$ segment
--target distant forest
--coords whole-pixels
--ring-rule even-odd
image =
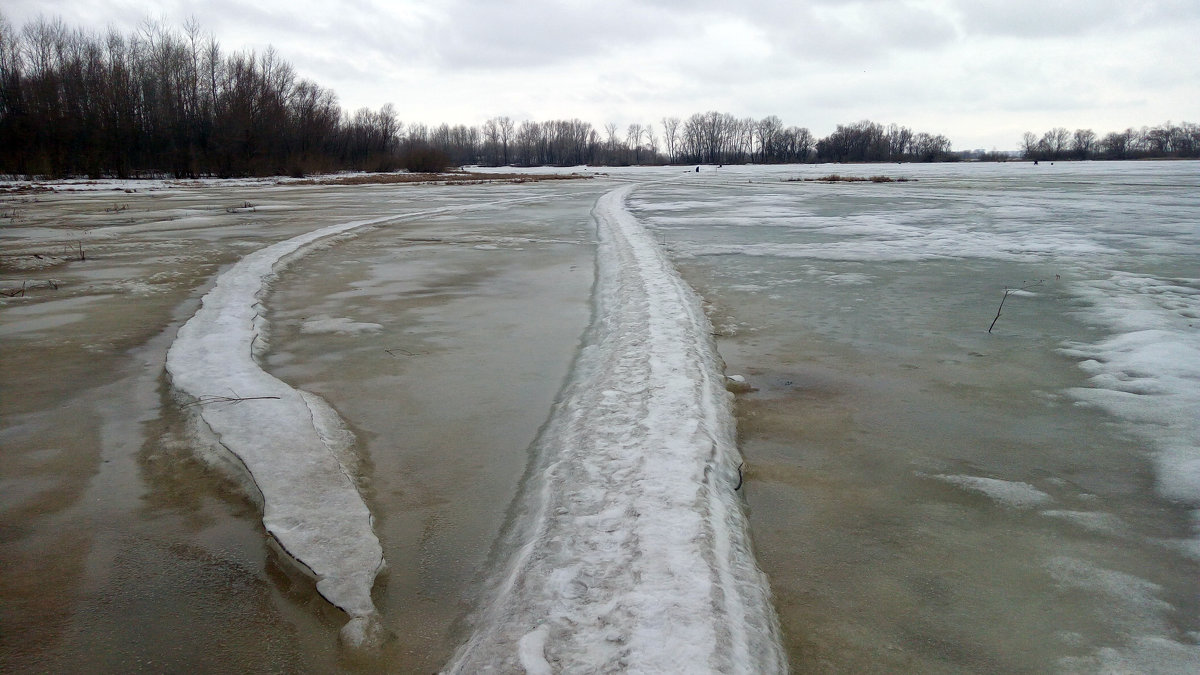
[[[946,136],[864,121],[839,126],[828,136],[817,140],[807,128],[784,125],[776,115],[757,120],[716,112],[664,118],[657,124],[605,125],[601,130],[582,120],[516,121],[497,116],[481,126],[402,124],[392,105],[346,113],[339,105],[334,92],[299,76],[275,51],[223,53],[217,41],[193,21],[178,29],[149,21],[127,36],[111,30],[103,35],[67,27],[60,19],[38,19],[17,30],[0,13],[0,174],[61,177],[78,175],[123,177],[168,174],[179,177],[313,174],[347,169],[435,171],[462,165],[613,165],[644,164],[944,161],[964,159],[1008,159],[1008,153],[954,153]],[[1041,138],[1027,132],[1023,152],[1029,159],[1110,158],[1165,156],[1195,157],[1200,149],[1200,128],[1187,123],[1097,136],[1089,130],[1054,129]]]
[[[1023,136],[1021,147],[1022,155],[1027,159],[1040,160],[1073,159],[1081,160],[1096,159],[1116,160],[1146,158],[1200,158],[1200,124],[1185,122],[1178,124],[1168,122],[1160,126],[1112,132],[1100,137],[1092,129],[1078,129],[1073,132],[1061,126],[1045,132],[1041,137],[1032,132],[1026,132]]]

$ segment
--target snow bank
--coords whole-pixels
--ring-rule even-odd
[[[270,279],[284,261],[320,239],[387,220],[382,218],[330,226],[263,248],[244,258],[218,278],[216,285],[203,299],[201,309],[181,328],[168,353],[166,366],[175,390],[184,397],[222,447],[237,458],[261,495],[264,527],[284,552],[315,577],[319,593],[352,617],[347,630],[361,633],[357,640],[365,639],[379,619],[370,595],[376,576],[385,566],[382,549],[372,527],[372,517],[340,455],[346,454],[335,430],[328,427],[338,417],[315,395],[300,392],[262,370],[252,354],[266,325],[259,310]],[[251,400],[220,401],[211,397],[247,398]],[[348,631],[343,632],[349,642],[357,641]]]
[[[385,566],[381,546],[373,530],[373,519],[356,486],[352,436],[334,410],[316,395],[296,390],[262,370],[254,356],[263,349],[266,326],[261,303],[276,272],[324,239],[375,225],[454,211],[469,210],[532,199],[528,197],[470,204],[336,224],[283,241],[249,254],[220,276],[194,316],[181,328],[168,353],[166,367],[175,390],[196,414],[199,430],[216,438],[214,462],[239,473],[250,494],[261,502],[265,529],[284,552],[315,579],[318,592],[352,618],[340,633],[344,643],[353,647],[372,647],[383,635],[382,623],[370,595],[376,576]],[[375,325],[328,321],[318,328],[369,330]]]
[[[604,194],[593,211],[599,230],[598,279],[594,295],[595,317],[572,378],[536,447],[535,461],[501,548],[512,557],[491,582],[492,597],[475,618],[475,632],[454,657],[450,672],[784,672],[786,668],[766,579],[755,563],[738,497],[738,462],[730,400],[701,304],[648,235],[623,206],[632,185]]]

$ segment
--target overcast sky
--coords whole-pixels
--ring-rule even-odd
[[[192,15],[229,51],[274,46],[302,75],[336,91],[344,109],[393,103],[402,122],[479,124],[496,115],[539,120],[578,117],[601,128],[607,123],[653,123],[661,136],[660,118],[713,110],[757,118],[772,114],[823,137],[839,124],[865,119],[948,135],[956,149],[1016,149],[1025,130],[1040,134],[1051,127],[1091,128],[1100,133],[1136,126],[1200,119],[1200,0],[647,0],[417,1],[398,0],[5,0],[2,12],[18,28],[40,14],[61,17],[69,26],[129,31],[147,17],[179,26]]]

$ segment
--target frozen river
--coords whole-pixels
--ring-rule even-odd
[[[628,169],[587,181],[467,186],[165,185],[156,190],[55,192],[5,198],[0,286],[27,291],[0,304],[2,405],[0,667],[431,672],[448,664],[473,635],[513,649],[528,670],[590,658],[662,663],[640,640],[703,635],[768,662],[772,617],[722,605],[707,619],[645,631],[661,605],[696,619],[695,592],[653,595],[688,575],[684,541],[659,536],[688,518],[643,519],[647,493],[669,514],[689,514],[677,489],[605,488],[609,512],[572,498],[539,517],[530,495],[591,495],[583,482],[606,467],[553,462],[567,447],[646,447],[690,448],[669,425],[698,430],[720,448],[722,412],[687,393],[707,379],[702,333],[711,329],[727,372],[746,378],[735,407],[740,455],[697,465],[720,486],[744,458],[744,485],[705,491],[702,521],[738,536],[743,497],[758,563],[769,581],[788,662],[796,672],[1093,672],[1105,667],[1187,673],[1200,665],[1200,429],[1200,218],[1200,169],[1195,162],[837,167],[845,175],[907,177],[899,183],[824,183],[786,180],[827,175],[831,167]],[[353,443],[342,464],[370,514],[385,564],[367,603],[394,638],[377,654],[351,658],[336,647],[346,615],[264,537],[263,513],[244,488],[198,461],[195,413],[221,406],[265,423],[286,413],[246,412],[275,399],[186,403],[165,373],[166,354],[206,293],[252,251],[347,223],[361,225],[320,237],[263,279],[252,346],[263,375],[328,403]],[[719,535],[695,552],[726,599],[758,582]],[[598,622],[602,653],[581,655],[552,621],[512,627],[530,613]],[[703,301],[707,319],[669,319],[689,295],[666,295],[674,266]],[[607,465],[626,487],[658,468],[614,455]],[[605,222],[632,237],[632,259],[606,252]],[[537,593],[503,591],[505,570]],[[630,581],[595,573],[605,565],[631,570]],[[636,261],[633,282],[604,279]],[[584,547],[643,554],[580,556]],[[649,289],[647,300],[618,289],[627,282]],[[605,538],[570,537],[595,525]]]
[[[1194,672],[1200,665],[1200,569],[1197,565],[1200,465],[1200,166],[1184,163],[869,166],[842,168],[843,174],[917,179],[902,183],[779,183],[778,178],[825,176],[831,168],[727,169],[636,191],[631,209],[670,249],[688,281],[707,299],[729,373],[742,373],[756,390],[739,398],[740,445],[748,461],[747,495],[760,563],[770,577],[794,669],[800,672],[1096,672]],[[1008,297],[992,332],[988,332],[1006,288],[1027,288]]]

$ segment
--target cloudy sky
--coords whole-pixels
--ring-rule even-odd
[[[68,25],[97,30],[110,26],[127,33],[148,17],[179,26],[192,16],[228,50],[275,48],[302,75],[336,91],[345,109],[393,103],[402,122],[478,124],[499,114],[521,119],[581,118],[595,125],[641,123],[712,110],[759,118],[772,114],[823,137],[839,124],[865,119],[948,135],[956,148],[1016,149],[1022,133],[1062,126],[1103,132],[1170,121],[1200,121],[1200,0],[528,0],[517,2],[478,0],[140,0],[6,0],[1,11],[17,28],[40,15],[61,17]]]

